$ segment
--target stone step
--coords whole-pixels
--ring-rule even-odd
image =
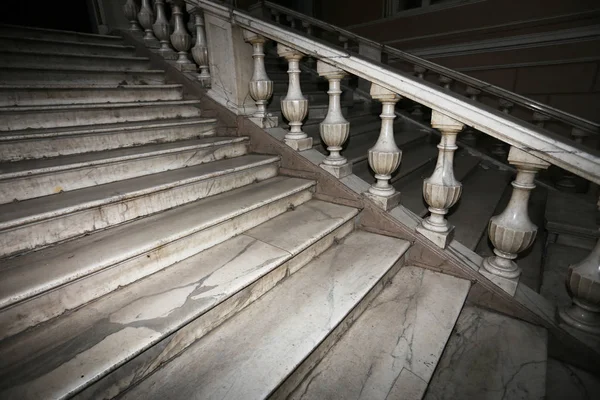
[[[162,368],[123,395],[123,399],[156,399],[168,397],[186,399],[226,398],[251,400],[267,398],[294,371],[306,371],[310,364],[314,365],[341,336],[404,264],[404,255],[410,246],[410,242],[360,231],[352,233],[260,298],[244,310],[202,338]]]
[[[404,266],[392,281],[369,306],[319,364],[302,381],[294,375],[275,393],[274,398],[303,399],[356,399],[360,398],[372,400],[399,399],[420,399],[425,391],[461,310],[470,287],[469,281],[411,266]]]
[[[59,30],[20,26],[14,25],[0,24],[0,36],[5,37],[14,37],[21,38],[23,37],[73,42],[90,43],[118,45],[123,44],[123,38],[119,36],[93,34]]]
[[[451,209],[447,217],[449,222],[457,227],[454,238],[471,250],[475,250],[479,241],[485,233],[490,219],[493,215],[499,201],[514,174],[510,171],[505,171],[479,164],[462,183],[463,187],[461,197],[457,204]]]
[[[164,71],[160,70],[149,70],[145,69],[131,70],[121,67],[102,68],[86,67],[76,67],[70,66],[62,68],[51,66],[46,67],[33,68],[15,67],[6,67],[0,68],[0,84],[8,85],[27,84],[57,84],[61,86],[70,85],[134,85],[156,85],[165,83],[165,78]]]
[[[167,119],[160,121],[143,121],[139,122],[70,127],[53,129],[40,129],[4,132],[0,132],[0,160],[11,161],[26,159],[51,157],[124,148],[153,143],[166,143],[183,140],[213,136],[216,134],[216,120],[209,118],[188,118],[184,119]]]
[[[93,55],[112,56],[130,56],[134,54],[135,50],[134,46],[119,44],[89,43],[77,41],[48,39],[42,38],[19,37],[11,36],[0,36],[0,48],[12,51],[45,52],[53,52],[65,54]]]
[[[110,183],[61,193],[54,195],[0,205],[0,256],[5,256],[45,246],[162,211],[258,181],[265,180],[277,175],[279,158],[271,156],[247,155],[227,160],[223,160]]]
[[[16,52],[4,50],[0,52],[0,68],[10,67],[43,68],[47,66],[71,68],[94,66],[94,68],[102,68],[136,69],[142,70],[151,68],[149,58],[128,56],[81,55],[77,54],[39,52],[31,51]]]
[[[450,338],[425,395],[424,400],[462,399],[545,399],[545,381],[547,354],[547,330],[513,318],[467,305],[460,314],[455,329]]]
[[[0,108],[0,131],[5,131],[46,128],[53,128],[84,125],[105,124],[178,118],[200,117],[199,100],[180,100],[178,101],[137,102],[102,104],[61,105],[55,106],[28,106],[6,107]]]
[[[421,168],[415,170],[410,174],[402,177],[394,182],[393,185],[402,195],[401,203],[410,210],[421,217],[425,216],[429,212],[427,208],[428,207],[423,198],[423,180],[431,176],[435,167],[437,156],[436,154],[430,161]],[[462,151],[457,151],[455,155],[454,164],[454,174],[456,179],[462,182],[474,169],[480,162],[479,158]]]
[[[0,272],[2,276],[2,292],[0,319],[0,336],[3,343],[18,343],[20,339],[5,339],[36,325],[59,316],[69,319],[65,313],[118,289],[150,275],[233,237],[309,200],[314,182],[294,178],[277,177],[252,184],[125,224],[5,261],[5,267]],[[2,373],[8,372],[2,368]]]
[[[239,235],[87,305],[40,328],[31,330],[10,341],[15,344],[2,349],[8,358],[3,358],[0,370],[8,372],[1,380],[15,386],[3,394],[23,398],[62,398],[87,387],[93,380],[103,376],[127,362],[124,366],[87,390],[95,398],[103,397],[110,393],[114,395],[124,389],[115,384],[123,374],[136,377],[136,381],[144,378],[170,357],[161,352],[167,347],[171,356],[182,351],[205,333],[248,305],[351,231],[357,210],[316,200],[311,200],[290,211],[282,214],[257,227]],[[11,362],[22,366],[18,374],[9,371]],[[112,345],[106,346],[105,341],[110,336]],[[293,232],[288,229],[291,222],[295,228]],[[41,360],[45,360],[43,369],[39,368]],[[151,359],[154,367],[146,368]],[[129,343],[127,347],[120,346],[122,342]],[[55,379],[59,374],[67,379]]]
[[[31,106],[71,104],[115,103],[157,101],[183,100],[183,90],[182,85],[129,85],[117,86],[113,85],[105,86],[67,86],[45,85],[0,85],[0,107],[9,106]]]
[[[8,163],[0,163],[0,204],[9,203],[16,200],[20,201],[138,177],[201,164],[218,160],[236,157],[247,154],[247,137],[210,137],[205,138],[141,146],[41,159],[27,160]]]

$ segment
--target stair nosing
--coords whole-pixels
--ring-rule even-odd
[[[1,173],[1,167],[2,163],[0,163],[0,182],[16,178],[32,177],[38,175],[56,172],[72,170],[100,165],[108,164],[157,156],[166,154],[170,154],[198,149],[214,147],[236,143],[249,142],[249,137],[236,136],[234,137],[212,137],[216,142],[206,143],[187,144],[201,139],[189,139],[172,142],[162,143],[154,143],[124,148],[112,149],[87,153],[79,153],[52,157],[49,159],[63,159],[88,154],[88,155],[127,149],[131,150],[132,154],[126,155],[95,159],[90,161],[81,161],[74,163],[59,164],[49,167],[35,168],[9,173]],[[179,144],[182,146],[159,150],[152,150],[152,147],[159,147],[167,144],[172,145]],[[11,161],[10,163],[29,162],[33,159]],[[132,153],[137,149],[142,150],[138,153]]]
[[[106,195],[99,199],[82,202],[68,206],[63,206],[60,208],[20,217],[10,220],[0,221],[0,233],[4,230],[13,229],[46,220],[55,218],[89,209],[130,199],[188,184],[227,175],[236,172],[279,162],[280,156],[264,156],[264,159],[246,163],[240,166],[223,170],[213,171],[209,174],[203,175],[198,175],[175,181],[171,181],[157,185],[150,185],[144,188],[129,192]],[[182,169],[176,169],[125,180],[130,181],[134,179],[149,179],[155,175],[174,173]],[[97,187],[99,186],[84,188],[62,193],[64,195],[74,196],[79,191]],[[207,165],[227,160],[221,160],[209,163],[201,164],[185,169],[191,170],[195,168],[206,168]],[[119,184],[125,181],[117,181],[101,185],[105,189],[107,186]],[[32,199],[24,200],[19,203],[35,200],[43,199],[49,196],[45,196]],[[250,156],[241,156],[235,158],[242,158]]]

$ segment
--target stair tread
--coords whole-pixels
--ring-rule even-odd
[[[49,39],[32,37],[25,37],[21,36],[17,37],[13,36],[0,35],[0,40],[5,39],[12,40],[29,42],[33,41],[51,44],[58,44],[73,45],[94,47],[101,48],[126,49],[133,51],[135,51],[135,46],[122,44],[111,44],[97,43],[74,41],[53,39]]]
[[[401,258],[410,246],[410,242],[365,232],[354,232],[267,293],[254,303],[191,346],[185,352],[125,394],[124,398],[162,398],[175,395],[179,398],[243,398],[248,400],[266,398],[329,334],[380,281]]]
[[[35,174],[48,173],[65,170],[128,160],[193,149],[197,149],[220,145],[247,141],[248,137],[205,137],[207,138],[194,139],[172,142],[145,145],[94,152],[69,155],[62,155],[57,157],[0,163],[0,180],[18,177],[29,176]]]
[[[28,112],[37,113],[47,111],[63,111],[67,112],[75,110],[90,109],[107,109],[124,108],[147,107],[171,106],[184,105],[198,105],[202,102],[199,100],[166,100],[162,101],[146,101],[136,102],[114,103],[100,103],[78,104],[71,104],[51,106],[50,105],[28,106],[18,106],[0,107],[0,117],[2,113],[20,112]]]
[[[471,250],[475,250],[488,225],[490,219],[493,215],[502,196],[513,175],[512,171],[505,171],[492,168],[484,168],[480,165],[462,182],[463,186],[461,197],[459,201],[451,210],[447,218],[449,222],[457,227],[454,238]]]
[[[126,122],[96,125],[82,125],[62,127],[18,130],[0,132],[0,141],[7,140],[32,139],[37,138],[69,135],[102,133],[126,130],[135,130],[142,129],[166,127],[182,125],[209,124],[214,124],[218,121],[214,118],[198,117],[188,117],[183,118],[156,120]]]
[[[0,50],[0,54],[4,57],[10,56],[10,54],[30,55],[37,56],[50,56],[54,57],[77,58],[83,58],[98,59],[102,58],[118,60],[128,60],[147,61],[151,60],[147,57],[116,55],[90,54],[64,53],[57,51],[30,51],[22,50],[24,51],[10,50],[4,49]]]
[[[416,267],[404,266],[389,284],[373,301],[332,349],[291,394],[290,398],[306,400],[315,399],[359,399],[421,398],[433,373],[462,308],[470,287],[468,281]]]
[[[225,221],[272,201],[311,187],[313,182],[297,178],[275,177],[261,182],[236,189],[117,226],[20,256],[4,260],[0,269],[0,294],[0,309],[4,307],[92,273],[198,231]]]
[[[435,167],[435,161],[433,161],[429,167],[421,170],[418,174],[411,174],[406,177],[395,182],[393,185],[398,191],[402,193],[402,204],[407,208],[416,214],[422,217],[428,213],[426,202],[425,204],[422,193],[423,187],[423,180],[430,177]],[[480,160],[478,157],[472,156],[465,152],[455,153],[454,164],[454,174],[457,180],[461,181],[479,164]]]
[[[458,319],[455,330],[450,338],[424,398],[426,400],[503,398],[541,399],[545,397],[545,383],[547,352],[547,331],[543,328],[513,318],[470,306],[465,306]]]
[[[50,196],[41,197],[15,202],[0,205],[0,230],[31,223],[91,208],[113,203],[197,181],[204,180],[261,165],[273,163],[279,160],[279,156],[245,155],[239,157],[202,164],[114,182],[60,193]]]
[[[27,393],[20,393],[24,397],[55,398],[67,395],[83,387],[93,379],[105,374],[257,280],[351,219],[358,213],[356,209],[315,200],[311,200],[291,211],[282,214],[255,228],[195,255],[87,305],[44,326],[29,331],[4,343],[1,370],[5,371],[1,380],[15,386],[5,394],[17,395],[23,388]],[[23,364],[18,370],[9,366],[14,363]],[[109,336],[113,345],[106,346],[105,339]],[[113,344],[122,342],[131,343],[128,347]],[[296,228],[289,231],[290,222]],[[56,379],[66,375],[68,379]],[[90,339],[89,331],[95,332]],[[39,369],[40,361],[45,367]]]

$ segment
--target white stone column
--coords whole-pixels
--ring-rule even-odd
[[[176,64],[181,71],[196,71],[196,66],[189,60],[188,52],[192,43],[192,37],[187,31],[184,21],[184,14],[183,16],[184,4],[182,0],[172,0],[172,12],[175,25],[174,30],[170,37],[172,45],[178,52],[178,59],[176,60]]]
[[[164,58],[168,60],[173,60],[177,59],[177,56],[170,45],[170,24],[166,17],[165,6],[165,0],[155,0],[156,15],[156,19],[153,25],[153,30],[160,43],[159,54]]]
[[[270,128],[278,125],[278,119],[267,113],[266,105],[273,94],[273,81],[269,79],[265,67],[264,60],[265,56],[264,49],[264,45],[269,40],[251,31],[243,30],[244,40],[253,46],[253,52],[252,56],[254,61],[254,69],[252,77],[249,83],[249,93],[256,103],[257,109],[250,119],[263,128]]]
[[[382,103],[382,112],[380,116],[382,121],[380,133],[377,142],[368,152],[368,163],[375,173],[376,182],[364,194],[379,206],[385,210],[389,210],[399,204],[400,200],[400,195],[390,183],[391,176],[399,166],[402,158],[402,152],[395,143],[393,122],[396,117],[395,112],[395,105],[401,98],[399,95],[387,89],[373,83],[370,92],[372,98]]]
[[[343,116],[341,110],[341,80],[346,74],[344,70],[319,60],[317,61],[317,70],[320,76],[325,77],[329,82],[329,103],[327,116],[320,125],[320,135],[322,140],[326,147],[329,154],[326,158],[319,166],[338,178],[342,178],[352,173],[352,165],[340,153],[344,144],[348,138],[350,129],[350,124]]]
[[[533,117],[535,124],[541,128],[545,128],[546,121],[547,122],[551,120],[552,119],[548,116],[537,112],[534,112]]]
[[[448,90],[451,90],[451,85],[453,81],[451,78],[441,75],[439,77],[439,81],[442,87],[443,87]]]
[[[303,54],[295,50],[282,45],[278,44],[277,49],[278,55],[284,58],[288,61],[289,67],[288,71],[289,79],[288,91],[286,97],[281,100],[281,108],[283,116],[289,121],[290,130],[285,136],[285,143],[289,146],[298,151],[302,151],[312,148],[312,138],[309,138],[302,130],[303,120],[308,116],[308,100],[302,94],[300,83],[300,74],[299,61],[303,58]]]
[[[129,30],[132,33],[138,34],[142,32],[138,23],[138,17],[139,7],[135,0],[127,0],[123,7],[123,11],[125,16],[130,23]]]
[[[190,11],[190,14],[194,16],[194,24],[196,32],[196,42],[194,46],[191,50],[193,58],[199,68],[200,72],[197,78],[202,84],[205,87],[210,87],[211,79],[209,69],[209,62],[207,42],[205,31],[205,25],[202,8],[195,8]]]
[[[488,272],[507,278],[516,278],[521,274],[521,270],[514,261],[518,254],[529,248],[535,240],[537,232],[537,227],[530,219],[528,213],[528,203],[531,192],[535,187],[534,181],[537,171],[550,167],[548,163],[517,148],[511,147],[508,157],[508,161],[517,168],[517,174],[515,179],[512,183],[513,189],[510,201],[502,213],[491,218],[488,227],[488,236],[494,247],[495,256],[491,256],[484,259],[483,266]]]
[[[583,260],[576,264],[570,266],[568,270],[566,282],[567,288],[573,300],[573,304],[569,307],[559,311],[559,317],[565,323],[578,329],[596,335],[600,335],[600,238],[591,253]]]
[[[429,206],[430,215],[417,227],[417,231],[443,249],[453,239],[454,227],[446,220],[445,216],[450,208],[455,205],[461,196],[462,184],[455,179],[453,168],[454,154],[457,148],[456,143],[457,134],[463,129],[464,125],[460,122],[449,117],[435,110],[432,110],[431,126],[441,131],[441,140],[437,147],[439,151],[436,166],[432,175],[423,182],[423,195],[426,202]]]
[[[340,35],[338,38],[338,39],[342,45],[345,50],[348,50],[349,48],[349,40],[347,37]]]
[[[145,32],[143,39],[145,44],[149,48],[159,48],[160,46],[158,41],[153,32],[152,28],[155,18],[153,10],[151,5],[150,0],[142,0],[142,5],[140,10],[138,14],[138,19]]]

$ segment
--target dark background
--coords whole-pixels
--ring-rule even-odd
[[[53,29],[77,31],[92,33],[92,25],[88,11],[88,1],[84,0],[62,0],[58,1],[42,0],[4,0],[2,3],[2,10],[0,13],[0,23],[38,27]]]

